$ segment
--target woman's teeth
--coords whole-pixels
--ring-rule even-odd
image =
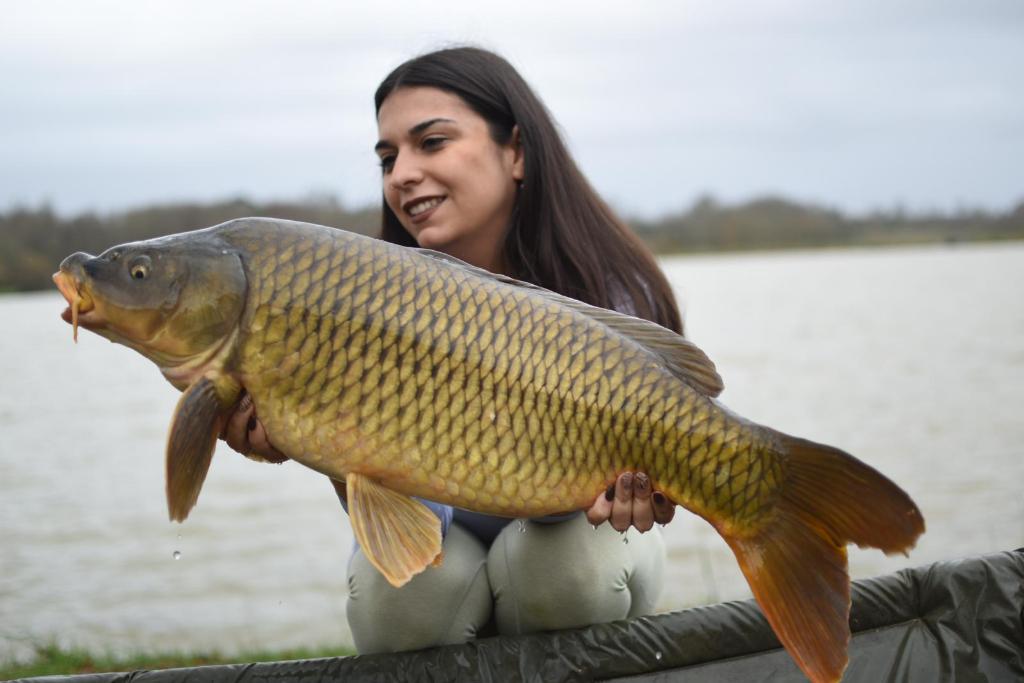
[[[407,211],[410,216],[416,216],[439,205],[443,200],[443,198],[431,198],[416,203],[409,207]]]

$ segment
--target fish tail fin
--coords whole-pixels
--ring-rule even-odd
[[[925,528],[921,512],[906,493],[882,474],[839,449],[774,432],[773,438],[785,472],[771,521],[751,534],[723,535],[734,553],[754,595],[777,636],[806,675],[813,681],[839,681],[847,664],[847,648],[849,641],[850,584],[847,568],[846,543],[878,548],[889,554],[908,551]]]

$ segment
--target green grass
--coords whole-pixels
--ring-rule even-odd
[[[78,648],[63,648],[53,644],[35,645],[35,657],[27,663],[0,661],[0,681],[18,678],[51,675],[62,675],[190,667],[206,665],[308,659],[351,655],[355,652],[347,648],[302,648],[273,651],[268,650],[245,652],[227,657],[216,652],[204,653],[150,653],[119,656],[98,653]]]

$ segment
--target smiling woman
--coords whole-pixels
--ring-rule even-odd
[[[431,53],[404,63],[385,78],[374,95],[381,139],[377,147],[384,176],[383,239],[408,246],[421,246],[401,205],[396,210],[388,188],[394,181],[392,164],[401,163],[398,137],[392,141],[386,136],[421,137],[417,156],[422,159],[450,145],[441,129],[436,131],[439,141],[418,126],[423,124],[454,125],[437,119],[449,119],[474,141],[478,161],[492,172],[507,174],[493,185],[493,201],[503,206],[513,191],[511,210],[497,229],[504,273],[604,308],[622,308],[681,333],[683,324],[671,290],[648,250],[595,192],[570,155],[549,112],[524,79],[506,60],[492,53],[474,48],[459,48]],[[419,110],[417,121],[414,113],[399,106],[402,102],[436,105]],[[403,112],[407,129],[391,123]],[[484,125],[489,141],[478,134]]]
[[[378,121],[381,138],[375,148],[381,160],[384,197],[388,207],[404,229],[422,247],[440,250],[494,272],[505,272],[502,249],[519,184],[523,178],[523,155],[516,128],[507,144],[500,144],[493,139],[487,123],[456,95],[432,87],[404,87],[393,92],[380,107]]]
[[[375,94],[383,200],[382,239],[396,244],[440,251],[477,267],[530,282],[588,303],[645,318],[681,333],[681,319],[670,288],[650,253],[594,192],[573,161],[543,104],[512,66],[498,55],[470,47],[433,52],[406,62],[386,77]],[[361,653],[404,650],[461,642],[487,631],[514,634],[579,626],[651,613],[661,589],[665,547],[654,522],[666,523],[673,518],[674,504],[641,472],[622,472],[588,510],[512,524],[507,520],[424,501],[442,521],[444,560],[397,588],[390,583],[357,546],[349,566],[348,618],[356,647]],[[225,428],[225,438],[234,449],[270,459],[282,458],[249,401],[243,401]]]

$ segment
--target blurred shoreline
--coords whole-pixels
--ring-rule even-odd
[[[687,209],[655,219],[624,218],[626,223],[659,256],[733,252],[1010,241],[1024,239],[1024,201],[1003,212],[966,208],[953,212],[912,212],[898,207],[855,215],[808,203],[800,203],[777,197],[766,197],[727,205],[705,195]],[[214,202],[157,204],[106,214],[90,212],[63,217],[47,204],[35,208],[15,207],[0,214],[0,293],[50,289],[50,277],[60,262],[71,251],[99,253],[112,245],[212,226],[234,218],[262,216],[322,224],[370,235],[376,234],[379,226],[379,206],[349,207],[331,195],[318,195],[299,200],[257,202],[242,198]]]

